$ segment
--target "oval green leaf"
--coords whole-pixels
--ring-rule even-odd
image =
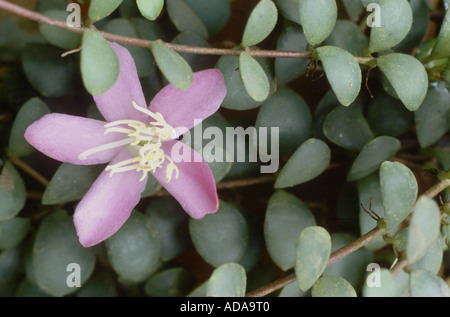
[[[343,278],[338,276],[328,275],[320,278],[313,286],[311,292],[311,297],[357,297],[356,292],[352,285]]]
[[[422,258],[426,253],[432,244],[438,237],[440,233],[440,212],[439,207],[435,201],[425,196],[421,196],[417,201],[409,225],[408,235],[406,249],[406,260],[411,264]]]
[[[418,185],[413,173],[410,169],[401,163],[387,161],[382,164],[380,170],[380,183],[382,203],[385,211],[385,218],[388,230],[392,230],[402,222],[412,209],[417,197],[418,189]]]
[[[414,270],[414,271],[410,273],[410,291],[412,297],[450,297],[450,289],[444,280],[435,274],[424,270]]]
[[[246,273],[243,267],[236,263],[225,263],[214,270],[206,285],[206,296],[217,297],[244,297],[246,289],[247,281]]]
[[[193,73],[191,68],[187,62],[176,52],[165,45],[157,41],[153,41],[151,45],[151,49],[156,62],[159,68],[164,75],[167,80],[177,88],[181,90],[187,90],[191,86],[193,79]]]
[[[347,181],[353,181],[358,180],[376,171],[382,163],[395,155],[401,147],[400,141],[394,138],[386,136],[380,136],[368,142],[363,148],[354,161],[347,176]]]
[[[261,66],[250,54],[246,52],[241,52],[239,59],[239,67],[242,81],[244,86],[248,93],[255,101],[260,102],[266,100],[270,92],[270,84],[268,79],[264,70]]]
[[[10,133],[8,151],[9,155],[19,157],[25,156],[31,154],[36,150],[25,140],[24,136],[26,129],[35,121],[39,119],[46,114],[50,113],[50,109],[48,107],[41,99],[35,97],[30,99],[24,104],[22,106],[18,112],[15,119]]]
[[[350,106],[352,107],[347,107],[339,106],[334,109],[327,115],[323,124],[323,131],[325,136],[332,142],[339,146],[352,151],[359,152],[369,141],[373,139],[373,135],[366,120],[358,107]]]
[[[275,58],[275,72],[278,84],[281,85],[285,84],[298,77],[306,72],[309,61],[306,59]],[[277,50],[284,51],[306,51],[308,43],[302,29],[299,27],[290,26],[292,27],[287,27],[279,37],[277,43]]]
[[[309,139],[298,148],[278,174],[275,184],[275,188],[283,188],[290,187],[310,181],[320,175],[328,166],[331,160],[331,152],[327,144],[321,140],[317,139]]]
[[[380,6],[379,11],[380,25],[378,26],[374,25],[371,29],[369,48],[371,52],[378,52],[389,49],[400,43],[406,36],[410,30],[412,25],[413,15],[411,7],[407,0],[380,0],[378,4]]]
[[[359,65],[354,57],[344,49],[332,46],[324,46],[317,49],[320,59],[322,63],[328,80],[340,103],[345,106],[349,106],[355,100],[359,93],[361,85],[362,79],[361,71]]]
[[[147,295],[153,297],[182,297],[187,295],[191,291],[195,284],[195,279],[189,271],[183,268],[179,267],[175,267],[159,272],[152,276],[148,279],[144,286],[144,290]]]
[[[32,264],[34,276],[39,287],[46,292],[55,296],[63,296],[72,293],[79,289],[76,287],[71,287],[71,283],[76,281],[75,275],[80,273],[79,278],[80,285],[83,285],[90,277],[93,271],[95,263],[95,256],[91,249],[85,248],[79,243],[71,217],[64,210],[58,210],[47,216],[41,223],[38,229],[33,249],[33,253]]]
[[[393,276],[389,270],[382,267],[380,271],[374,271],[367,276],[367,281],[373,279],[374,285],[370,286],[369,287],[369,283],[364,283],[362,291],[364,297],[396,297],[396,283]]]
[[[100,174],[104,167],[105,166],[99,165],[85,166],[79,165],[75,165],[68,163],[62,163],[50,181],[45,190],[42,199],[42,204],[46,205],[61,204],[81,199],[88,190],[95,180]]]
[[[81,38],[79,34],[45,24],[39,24],[39,30],[42,35],[50,43],[54,45],[67,50],[71,50],[77,48],[80,44]],[[51,10],[43,12],[43,14],[53,19],[62,21],[66,22],[69,15],[69,12],[61,10]]]
[[[82,46],[80,63],[82,79],[87,91],[93,95],[99,95],[104,93],[110,89],[117,80],[119,73],[119,63],[118,58],[110,44],[98,33],[89,30],[85,30],[82,39]]]
[[[264,236],[269,254],[272,259],[281,269],[285,271],[295,266],[295,247],[296,241],[304,228],[316,225],[314,217],[306,205],[298,198],[284,191],[281,190],[276,192],[270,197],[267,208],[264,223]]]
[[[209,35],[214,35],[218,33],[227,23],[231,15],[231,4],[229,0],[210,0],[206,1],[190,0],[185,0],[188,5],[190,6],[197,16],[201,19],[208,31]]]
[[[22,209],[25,205],[26,199],[26,189],[25,184],[20,175],[15,168],[14,165],[7,161],[2,168],[0,172],[0,221],[8,220],[16,216]]]
[[[164,0],[154,0],[150,1],[146,0],[137,0],[136,2],[139,10],[144,17],[150,20],[155,20],[159,15],[164,5]]]
[[[17,217],[0,222],[0,250],[4,250],[13,248],[17,246],[24,239],[28,232],[31,226],[31,221],[26,218],[22,218]]]
[[[310,45],[315,45],[320,43],[326,39],[332,31],[337,21],[337,6],[335,0],[299,0],[299,15],[301,24],[306,37]]]
[[[437,38],[437,42],[433,49],[432,56],[435,59],[442,57],[446,57],[450,56],[450,10],[447,8],[445,16],[439,33]]]
[[[25,46],[22,58],[22,66],[27,78],[33,87],[45,97],[57,97],[65,95],[72,89],[75,82],[75,61],[73,56],[61,57],[63,51],[55,47],[30,43]]]
[[[157,197],[152,200],[146,209],[145,213],[149,218],[159,235],[161,244],[161,259],[164,261],[168,261],[173,259],[183,252],[190,245],[190,239],[188,229],[188,217],[176,200],[171,197]]]
[[[248,244],[249,234],[246,220],[240,212],[233,206],[223,201],[220,201],[220,208],[216,213],[210,214],[201,219],[190,218],[189,225],[190,234],[195,248],[202,258],[212,266],[217,267],[225,263],[232,262],[239,262],[245,254]]]
[[[427,95],[421,107],[414,113],[416,126],[416,131],[419,142],[422,148],[430,146],[440,139],[448,130],[450,126],[449,122],[450,110],[450,94],[449,90],[444,82],[438,82],[434,85],[429,87]]]
[[[108,258],[114,270],[120,277],[126,281],[134,283],[142,282],[158,269],[160,253],[160,240],[157,232],[153,227],[148,218],[144,215],[134,210],[130,217],[120,229],[112,236],[106,240],[106,246]]]
[[[104,18],[108,16],[119,7],[123,0],[110,0],[106,1],[102,0],[91,0],[88,13],[90,19],[96,21]]]
[[[392,87],[396,94],[408,110],[415,111],[421,106],[426,96],[428,88],[428,75],[422,63],[412,56],[399,53],[394,53],[379,57],[377,63],[377,64],[385,78]]]
[[[208,31],[202,20],[198,17],[194,10],[183,0],[166,0],[166,8],[170,19],[175,26],[179,32],[189,31],[196,34],[200,35],[204,38],[208,38]]]
[[[278,15],[278,11],[274,3],[270,0],[260,0],[251,13],[244,30],[242,41],[242,46],[245,47],[255,45],[261,42],[272,32],[275,27],[277,21]]]
[[[267,128],[267,138],[266,142],[262,141],[258,143],[259,153],[271,153],[272,150],[277,148],[281,157],[288,157],[292,155],[302,143],[308,139],[311,133],[312,125],[312,118],[310,110],[307,104],[300,95],[288,87],[282,86],[263,103],[258,113],[255,124],[256,129],[259,131],[258,138],[255,137],[255,141],[261,140],[263,128]],[[278,139],[272,136],[273,129],[278,129]],[[272,138],[279,143],[272,145]]]
[[[304,229],[299,236],[296,242],[295,249],[295,270],[297,282],[301,290],[304,291],[308,290],[320,277],[325,270],[328,262],[331,251],[331,238],[327,230],[318,226],[312,226]]]

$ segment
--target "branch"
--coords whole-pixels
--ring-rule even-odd
[[[85,30],[90,28],[84,27],[71,27],[64,21],[54,19],[37,12],[25,8],[4,0],[0,0],[0,8],[14,14],[37,22],[46,24],[72,32],[82,34]],[[183,53],[207,55],[220,55],[237,56],[245,50],[243,49],[235,49],[215,48],[192,46],[171,43],[158,40],[168,47],[178,52]],[[273,58],[295,58],[306,59],[311,57],[311,52],[291,51],[265,50],[251,50],[247,48],[246,50],[252,57]],[[108,41],[148,48],[150,48],[152,41],[138,38],[133,38],[119,35],[102,31],[97,31]],[[364,65],[373,59],[372,57],[355,57],[358,63]]]

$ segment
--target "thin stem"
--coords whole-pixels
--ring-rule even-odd
[[[47,24],[55,27],[64,29],[75,33],[82,34],[85,30],[91,28],[83,27],[71,27],[64,21],[54,19],[34,11],[25,8],[4,0],[0,0],[0,8],[14,14],[37,22]],[[234,49],[216,48],[192,46],[165,42],[160,40],[157,40],[172,49],[178,52],[183,53],[207,55],[221,55],[238,56],[245,49]],[[300,58],[305,59],[311,57],[311,52],[267,50],[251,50],[247,48],[246,50],[252,57],[277,58]],[[98,31],[104,38],[110,41],[142,47],[150,48],[152,41],[137,38],[133,38],[102,31]],[[374,58],[370,57],[355,57],[355,58],[359,64],[366,64]]]
[[[352,253],[387,232],[386,229],[381,229],[376,227],[362,236],[357,239],[349,244],[337,250],[330,255],[329,260],[327,266],[332,264]],[[289,275],[273,282],[247,294],[246,297],[262,297],[267,295],[278,290],[291,283],[296,281],[296,277],[295,272]]]
[[[23,161],[20,159],[16,157],[10,157],[9,160],[15,165],[21,169],[26,173],[32,177],[44,186],[46,187],[49,183],[49,181],[43,176],[38,172]]]

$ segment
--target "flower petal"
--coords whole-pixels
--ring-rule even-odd
[[[142,174],[134,170],[130,171],[116,173],[111,176],[109,171],[104,170],[93,184],[76,208],[74,216],[74,222],[80,242],[85,248],[100,243],[115,233],[129,217],[132,210],[138,203],[141,197],[141,193],[145,188],[147,179],[140,181]],[[130,153],[127,148],[123,150],[113,159],[112,164],[128,159],[135,155]]]
[[[175,171],[170,181],[166,183],[166,170],[167,162],[153,174],[162,185],[180,204],[187,213],[194,218],[198,219],[203,217],[207,214],[216,212],[219,207],[219,201],[217,193],[215,180],[210,168],[206,161],[204,161],[201,155],[196,152],[189,146],[181,142],[173,140],[165,142],[161,145],[165,154],[171,156],[179,171],[179,176],[175,179]],[[186,161],[179,161],[178,154],[184,157]]]
[[[135,63],[131,55],[127,49],[115,43],[110,43],[117,55],[119,60],[120,68],[119,76],[115,84],[106,92],[100,95],[93,96],[99,110],[105,119],[110,122],[113,121],[125,119],[130,119],[144,121],[148,121],[147,117],[142,113],[133,108],[132,102],[135,102],[142,107],[145,107],[146,103],[145,99],[139,79]]]
[[[164,117],[167,123],[176,129],[178,133],[177,137],[182,133],[194,127],[195,119],[203,120],[215,113],[219,108],[226,94],[226,88],[223,76],[219,69],[209,69],[194,73],[192,85],[189,89],[183,91],[178,89],[172,85],[168,85],[158,92],[149,105],[149,110],[153,112],[160,112]],[[176,128],[185,128],[184,130]]]
[[[39,151],[52,158],[59,161],[80,165],[102,164],[110,161],[124,146],[114,148],[89,155],[86,159],[80,160],[79,155],[85,151],[105,144],[111,142],[117,141],[124,138],[123,134],[113,133],[104,136],[104,126],[105,122],[97,120],[63,114],[53,113],[44,116],[39,120],[30,125],[25,132],[25,137],[27,141]]]

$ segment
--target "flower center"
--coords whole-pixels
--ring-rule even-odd
[[[149,172],[155,173],[156,169],[161,167],[166,159],[170,162],[166,167],[166,183],[171,180],[173,171],[175,171],[175,178],[178,178],[179,170],[172,160],[161,148],[162,142],[175,137],[175,129],[167,123],[164,118],[159,112],[153,113],[146,108],[138,106],[133,100],[133,107],[137,110],[142,112],[155,120],[147,125],[141,121],[133,120],[121,120],[110,122],[104,125],[105,129],[104,134],[115,133],[123,133],[127,137],[118,141],[107,143],[97,147],[85,151],[79,155],[79,159],[86,159],[89,155],[113,148],[128,145],[136,151],[137,156],[106,167],[106,171],[110,171],[110,176],[116,173],[134,170],[138,172],[143,172],[143,176],[141,177],[140,181],[144,180]]]

